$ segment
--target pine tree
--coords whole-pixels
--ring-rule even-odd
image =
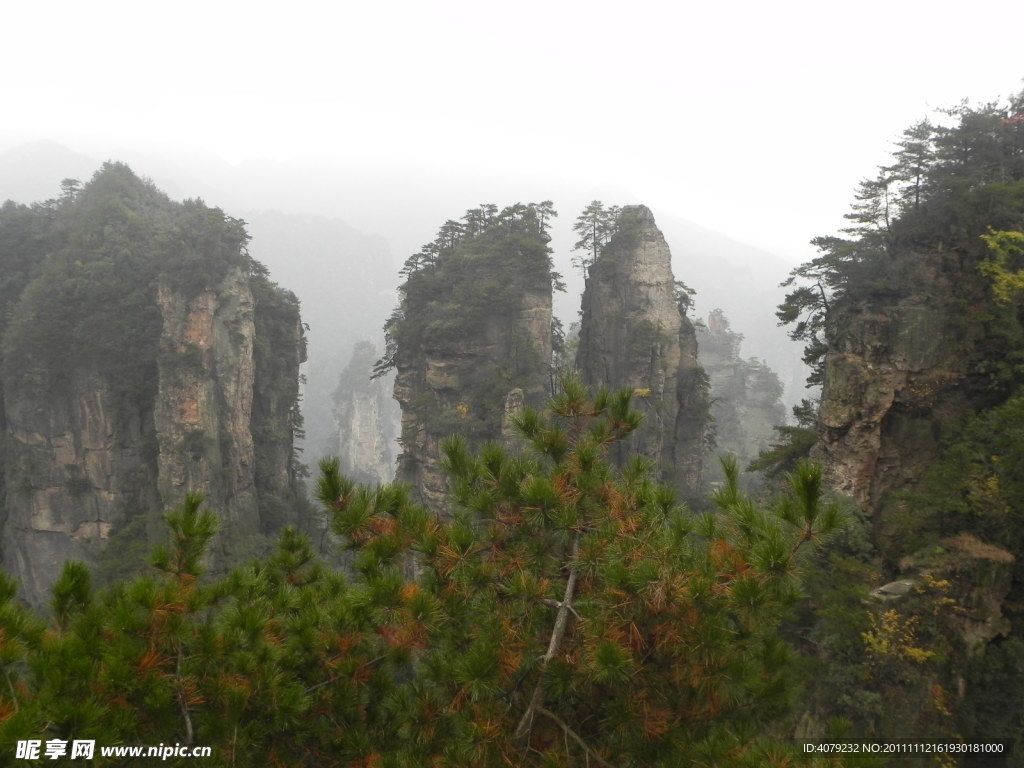
[[[400,486],[361,490],[337,475],[335,464],[324,465],[319,494],[355,556],[354,564],[384,621],[379,631],[393,649],[404,649],[410,661],[408,741],[394,753],[395,765],[617,765],[690,764],[695,761],[765,764],[766,730],[787,702],[789,649],[778,639],[778,623],[796,596],[799,550],[839,524],[834,510],[820,504],[820,472],[800,470],[794,481],[798,498],[773,515],[758,508],[738,491],[736,465],[727,467],[728,485],[715,497],[720,511],[697,518],[676,504],[672,492],[650,480],[650,463],[639,458],[619,472],[608,463],[606,452],[639,425],[627,391],[590,396],[579,383],[567,380],[546,417],[527,409],[518,424],[531,449],[518,455],[492,444],[473,456],[461,439],[449,440],[444,451],[457,507],[453,519],[442,519],[417,506]]]
[[[572,229],[581,237],[574,245],[573,250],[580,255],[573,257],[573,265],[581,270],[585,279],[596,261],[602,249],[616,232],[621,209],[617,206],[605,207],[601,201],[593,200],[579,215]]]

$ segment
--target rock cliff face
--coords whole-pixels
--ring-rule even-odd
[[[430,508],[445,509],[447,488],[440,466],[440,441],[456,433],[477,445],[489,440],[518,444],[511,418],[525,405],[542,406],[552,388],[552,275],[545,231],[538,206],[512,206],[480,226],[481,210],[469,212],[463,223],[448,221],[435,242],[405,263],[408,274],[403,300],[388,326],[391,366],[397,370],[394,392],[403,412],[397,478],[412,485]],[[699,496],[702,460],[709,426],[706,376],[698,365],[696,331],[684,312],[686,293],[672,274],[670,249],[646,206],[625,207],[614,224],[615,234],[602,247],[586,282],[576,365],[584,382],[592,388],[635,389],[634,404],[646,418],[627,445],[615,445],[613,458],[621,462],[637,452],[656,461],[658,479],[676,488],[686,499]]]
[[[855,498],[865,519],[875,561],[887,582],[865,592],[881,602],[875,615],[920,623],[919,643],[938,652],[905,680],[892,675],[873,678],[867,687],[884,704],[885,718],[860,714],[882,739],[924,735],[941,715],[941,732],[960,732],[967,740],[1010,737],[1019,723],[1020,662],[1010,660],[1021,646],[1021,543],[1016,506],[1003,467],[1020,463],[1006,446],[1017,442],[1006,433],[1018,427],[989,423],[990,433],[978,436],[978,452],[972,456],[963,442],[976,415],[1000,408],[1008,388],[999,375],[1012,370],[1020,339],[1009,308],[996,307],[972,252],[922,251],[893,253],[889,268],[899,280],[884,275],[838,300],[830,309],[820,418],[820,438],[812,456],[825,462],[833,487]],[[822,691],[823,710],[834,716],[834,698]]]
[[[292,292],[283,289],[262,275],[249,281],[254,296],[253,395],[251,426],[255,463],[255,484],[261,534],[274,535],[283,525],[294,525],[307,532],[312,521],[301,487],[306,469],[298,459],[296,440],[302,435],[304,418],[300,408],[300,368],[307,358],[306,338],[298,299]]]
[[[113,527],[134,514],[157,507],[156,470],[157,442],[151,400],[118,395],[95,370],[80,370],[62,382],[28,397],[8,395],[4,402],[7,427],[5,443],[7,487],[3,533],[4,567],[21,582],[24,595],[33,603],[41,603],[66,559],[95,562]]]
[[[256,511],[255,458],[251,426],[255,364],[253,354],[254,326],[254,301],[247,279],[235,268],[215,287],[205,290],[189,301],[161,286],[156,297],[164,321],[160,342],[163,353],[154,416],[157,439],[157,470],[159,498],[169,501],[182,498],[190,490],[204,492],[208,504],[222,515],[221,547],[253,535],[261,529]]]
[[[714,426],[714,455],[730,454],[736,457],[741,470],[771,445],[775,426],[785,423],[786,412],[781,400],[783,388],[778,376],[763,362],[755,358],[740,359],[740,346],[743,336],[731,330],[728,320],[720,309],[716,309],[709,314],[707,325],[697,325],[698,361],[709,377],[711,404],[710,411]],[[712,456],[705,464],[704,484],[720,481],[723,477],[720,465]]]
[[[391,396],[394,381],[390,378],[371,379],[373,366],[378,357],[377,349],[372,343],[365,341],[356,344],[352,358],[340,377],[339,384],[334,396],[335,407],[334,414],[336,442],[330,450],[339,457],[340,469],[345,475],[363,483],[374,485],[390,482],[394,477],[398,430],[400,422],[400,412]]]
[[[646,206],[628,206],[622,209],[618,230],[591,267],[584,294],[577,366],[583,379],[590,387],[633,388],[639,392],[635,403],[646,419],[629,444],[615,447],[621,458],[636,451],[656,461],[660,478],[690,497],[699,489],[707,421],[706,379],[697,362],[697,340],[693,325],[681,310],[669,247]]]
[[[887,516],[898,504],[897,493],[912,488],[939,453],[942,427],[977,404],[987,385],[976,373],[977,345],[985,331],[966,322],[964,311],[971,301],[984,300],[981,293],[972,297],[954,259],[937,254],[903,254],[906,289],[895,295],[882,293],[844,302],[833,312],[819,419],[823,430],[815,455],[826,463],[836,489],[853,497],[872,518],[876,541],[883,543],[888,538]]]
[[[540,406],[549,393],[552,346],[552,275],[543,206],[512,206],[499,212],[494,205],[468,212],[462,223],[448,221],[436,240],[406,262],[408,279],[402,289],[403,301],[387,326],[391,365],[396,371],[394,396],[403,410],[396,478],[413,486],[423,502],[433,509],[447,510],[446,480],[440,465],[440,441],[456,433],[475,445],[502,439],[508,395],[518,389],[524,404]]]
[[[440,441],[455,433],[466,435],[476,444],[501,438],[506,399],[512,390],[523,390],[529,403],[538,406],[548,392],[548,362],[551,358],[551,288],[545,274],[534,285],[520,294],[517,309],[481,318],[475,329],[452,343],[452,339],[428,337],[419,349],[402,358],[397,367],[394,394],[402,409],[401,448],[396,477],[418,489],[424,502],[432,509],[447,509],[447,483],[440,465]],[[479,282],[486,282],[486,265],[480,264]]]
[[[217,566],[257,545],[256,537],[297,519],[300,497],[292,448],[297,413],[298,369],[304,350],[297,300],[271,283],[243,253],[244,231],[213,208],[182,209],[120,165],[102,170],[76,201],[69,199],[48,213],[68,239],[49,259],[30,267],[4,339],[3,380],[3,561],[31,603],[43,604],[64,560],[75,559],[96,565],[105,557],[124,568],[140,563],[152,541],[165,537],[161,514],[190,492],[201,491],[222,520],[212,559]],[[123,246],[112,247],[109,238],[124,216],[135,229]],[[177,261],[191,258],[201,265],[176,274]],[[206,285],[196,287],[189,278],[207,269]],[[203,233],[195,231],[189,212],[201,215]],[[121,262],[107,273],[113,257]]]

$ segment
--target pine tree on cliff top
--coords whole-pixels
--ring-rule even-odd
[[[804,361],[813,369],[807,383],[821,385],[830,317],[846,298],[906,290],[905,257],[919,252],[962,254],[962,261],[976,265],[989,255],[980,237],[990,230],[1024,230],[1024,120],[1024,91],[1002,104],[991,103],[973,107],[966,102],[944,111],[942,124],[923,120],[903,132],[892,155],[893,163],[880,167],[875,177],[861,181],[841,236],[816,237],[811,242],[819,249],[819,256],[795,269],[783,285],[793,287],[776,314],[780,325],[791,325],[790,337],[805,343]]]

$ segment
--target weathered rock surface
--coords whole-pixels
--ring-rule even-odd
[[[984,542],[972,534],[962,533],[942,540],[937,547],[909,556],[899,564],[909,577],[895,583],[910,585],[899,595],[894,595],[890,584],[882,588],[884,596],[898,597],[908,593],[919,584],[940,581],[945,584],[944,595],[950,605],[945,612],[962,651],[968,656],[973,655],[994,639],[1011,633],[1011,621],[1004,614],[1004,602],[1011,591],[1016,557],[1006,549]]]
[[[527,402],[538,406],[547,393],[548,367],[551,357],[551,291],[545,275],[532,289],[522,293],[520,308],[510,315],[500,314],[489,316],[475,328],[475,332],[453,343],[447,338],[429,339],[420,349],[402,358],[397,367],[394,394],[402,409],[401,453],[398,459],[396,477],[417,489],[424,503],[432,509],[447,510],[447,482],[440,464],[440,442],[453,434],[469,435],[474,443],[502,439],[502,422],[509,393],[517,389],[522,391]],[[505,372],[510,368],[509,361],[525,350],[523,365],[516,365],[517,375],[510,382]],[[489,380],[494,383],[507,381],[509,385],[493,389],[489,397],[482,397],[480,384]],[[482,271],[481,282],[487,279]]]
[[[155,392],[115,392],[106,378],[84,369],[49,389],[16,396],[9,393],[6,402],[8,478],[15,480],[8,488],[4,529],[4,564],[18,578],[29,601],[41,604],[66,559],[96,563],[112,532],[142,514],[150,537],[162,536],[161,511],[179,504],[188,492],[201,492],[222,521],[213,559],[223,563],[258,534],[294,521],[295,509],[288,520],[262,520],[254,443],[253,390],[281,388],[281,381],[257,381],[254,351],[254,301],[248,277],[236,269],[215,286],[188,300],[162,286],[156,296],[163,321]],[[266,467],[263,495],[295,493],[288,412],[258,414],[264,422],[279,419],[288,447],[287,454],[270,459],[281,466]],[[280,350],[280,356],[294,358],[285,375],[297,386],[300,342],[291,350]]]
[[[854,285],[854,293],[841,296],[830,310],[820,420],[820,439],[811,456],[824,461],[832,487],[854,498],[868,521],[870,542],[890,582],[865,593],[881,603],[877,609],[902,621],[920,617],[921,632],[908,640],[940,651],[923,665],[904,654],[901,665],[914,673],[912,685],[883,676],[870,684],[887,716],[870,723],[883,738],[924,734],[936,712],[942,715],[944,732],[952,729],[951,711],[961,724],[987,709],[986,699],[995,688],[998,696],[1014,695],[1016,670],[1010,663],[1004,680],[986,676],[985,665],[1003,663],[1005,640],[1013,648],[1019,636],[1019,554],[1010,518],[998,527],[984,525],[983,514],[933,513],[926,501],[932,470],[941,468],[946,445],[957,436],[962,419],[1001,401],[993,363],[1014,354],[1012,336],[996,325],[990,289],[973,260],[961,252],[936,250],[928,252],[896,251],[872,279]],[[919,550],[922,528],[929,536],[942,535],[935,545]],[[986,726],[976,721],[968,727],[984,734]],[[987,538],[1001,533],[1000,546]],[[929,696],[932,691],[942,692],[941,701]]]
[[[299,520],[303,502],[292,444],[301,422],[297,409],[299,367],[305,348],[296,298],[271,282],[264,269],[247,257],[243,224],[198,201],[173,202],[122,164],[106,164],[85,188],[55,204],[18,211],[46,235],[49,253],[36,253],[18,238],[3,240],[5,264],[18,270],[19,289],[0,295],[8,323],[0,325],[3,335],[0,477],[3,483],[0,535],[3,565],[21,584],[23,597],[37,606],[47,604],[49,589],[67,559],[110,568],[110,576],[127,576],[144,562],[149,547],[166,536],[162,513],[180,504],[187,493],[200,492],[220,519],[220,531],[209,557],[216,568],[266,545],[259,537]]]
[[[644,423],[627,444],[615,447],[619,461],[632,453],[640,453],[656,461],[659,478],[689,496],[697,492],[700,482],[708,406],[704,376],[697,363],[697,341],[693,325],[681,310],[677,297],[669,247],[648,208],[641,206],[623,207],[619,230],[592,265],[584,293],[577,366],[585,383],[592,387],[629,388],[639,391],[634,403],[644,416]]]
[[[396,478],[412,486],[423,503],[440,512],[448,509],[447,480],[441,468],[441,442],[451,435],[461,435],[475,448],[487,441],[501,441],[509,393],[519,389],[524,405],[541,406],[550,392],[550,369],[552,354],[552,277],[547,235],[530,207],[512,206],[493,219],[450,240],[442,235],[435,244],[438,256],[430,255],[428,264],[410,274],[393,332],[396,336],[394,396],[402,411]]]
[[[8,394],[5,411],[7,423],[6,449],[8,488],[3,535],[4,566],[20,581],[24,595],[32,602],[42,602],[65,560],[95,561],[114,525],[141,510],[152,509],[158,502],[156,490],[156,437],[151,406],[147,409],[143,401],[116,395],[104,379],[91,370],[78,371],[71,379],[26,399]]]
[[[400,411],[391,396],[393,381],[391,377],[371,379],[373,366],[378,357],[377,349],[371,342],[363,341],[356,344],[351,360],[341,375],[334,397],[335,407],[334,414],[336,443],[332,448],[333,453],[339,457],[340,469],[346,475],[362,483],[373,485],[382,484],[393,480],[397,446],[396,439],[400,422]]]
[[[187,302],[162,287],[158,291],[158,302],[163,320],[161,343],[165,358],[174,362],[160,365],[159,388],[154,414],[158,447],[158,486],[160,498],[171,504],[191,490],[203,492],[209,505],[222,515],[221,545],[256,534],[260,528],[256,507],[254,446],[250,430],[255,367],[253,354],[254,322],[253,296],[246,278],[235,269],[220,283]]]
[[[898,492],[912,488],[939,452],[942,424],[971,409],[971,393],[977,389],[971,378],[973,359],[967,325],[963,321],[964,307],[947,275],[956,273],[937,254],[904,254],[907,276],[904,285],[914,287],[900,296],[882,295],[846,303],[838,309],[829,334],[830,349],[826,357],[824,384],[819,417],[823,432],[815,456],[825,462],[833,488],[853,497],[872,518],[878,541],[886,538],[886,513]]]
[[[711,402],[710,412],[714,425],[714,445],[711,456],[705,463],[704,480],[706,484],[721,480],[724,476],[715,455],[730,454],[736,457],[741,470],[771,446],[775,426],[785,423],[786,412],[781,400],[783,388],[778,376],[763,362],[755,358],[740,359],[740,346],[744,336],[731,330],[727,317],[718,308],[709,314],[707,325],[697,325],[698,361],[708,376]]]

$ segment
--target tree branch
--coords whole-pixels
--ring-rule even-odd
[[[176,669],[175,674],[177,686],[177,695],[182,716],[184,721],[185,729],[185,741],[187,745],[191,745],[194,737],[193,726],[189,711],[187,694],[182,681],[182,665],[183,653],[181,645],[179,641],[177,650]]]
[[[559,605],[548,648],[541,661],[541,676],[533,692],[528,706],[517,726],[514,737],[517,741],[528,742],[532,727],[534,716],[543,703],[545,683],[544,673],[548,664],[556,654],[563,640],[568,624],[570,612],[576,614],[571,604],[573,599],[578,578],[578,573],[574,564],[570,564],[569,573],[563,598]],[[570,558],[574,559],[578,553],[580,536],[578,532],[573,541]]]
[[[826,313],[830,310],[830,307],[826,293],[821,281],[819,279],[816,284],[818,289],[820,293],[822,303]]]
[[[10,671],[5,665],[4,674],[6,679],[13,705],[14,711],[16,712],[20,711],[20,707],[18,698],[10,676]]]
[[[537,707],[536,712],[547,717],[558,725],[566,735],[576,742],[587,754],[595,759],[598,763],[606,768],[616,768],[603,759],[595,752],[591,749],[587,743],[560,718],[552,712],[542,707]]]

